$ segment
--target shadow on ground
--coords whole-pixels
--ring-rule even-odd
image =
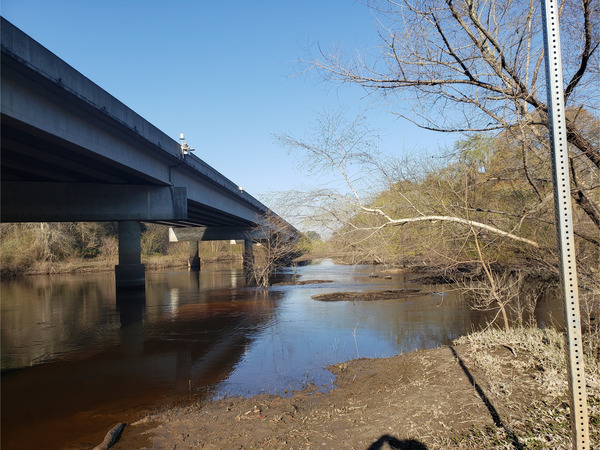
[[[517,435],[508,428],[502,421],[498,412],[484,392],[480,385],[475,380],[473,376],[460,357],[453,346],[450,346],[450,349],[457,360],[461,368],[476,391],[478,395],[488,410],[496,426],[504,429],[507,436],[510,440],[514,448],[518,450],[522,450],[523,447],[519,440]]]
[[[388,435],[382,435],[379,439],[369,446],[367,450],[381,450],[385,444],[388,444],[389,448],[396,450],[428,450],[428,447],[422,443],[416,440],[411,439],[407,440],[400,440],[392,436]]]

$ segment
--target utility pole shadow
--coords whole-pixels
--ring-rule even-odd
[[[524,448],[518,439],[517,435],[510,430],[502,421],[498,412],[480,386],[475,380],[473,376],[460,357],[453,346],[450,344],[450,349],[457,360],[461,368],[467,377],[469,381],[488,410],[496,426],[503,428],[506,434],[511,441],[515,449],[523,450]]]

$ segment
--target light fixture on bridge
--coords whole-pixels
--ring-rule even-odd
[[[180,138],[181,144],[180,146],[181,150],[181,154],[184,156],[188,154],[189,154],[189,152],[195,151],[195,149],[190,147],[189,146],[185,141],[184,133],[180,133]]]

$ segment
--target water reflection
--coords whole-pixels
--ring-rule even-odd
[[[300,388],[310,381],[329,389],[334,381],[325,366],[356,357],[383,357],[413,350],[440,346],[484,323],[490,316],[470,310],[454,292],[440,292],[418,297],[376,302],[322,302],[311,300],[312,295],[337,291],[403,288],[417,275],[396,273],[391,280],[369,278],[372,267],[338,266],[327,263],[282,271],[280,281],[332,280],[332,283],[273,286],[268,292],[246,287],[241,267],[204,268],[200,273],[176,272],[148,273],[145,294],[115,293],[113,273],[75,276],[34,277],[2,283],[2,444],[7,448],[61,447],[93,432],[102,440],[104,432],[115,423],[129,420],[140,409],[166,403],[178,397],[194,395],[245,395],[263,392],[281,393]]]
[[[2,321],[1,331],[2,341],[1,370],[31,366],[73,354],[82,349],[86,348],[91,350],[114,335],[119,326],[119,317],[115,310],[115,298],[114,275],[103,274],[92,277],[56,277],[44,276],[24,278],[18,281],[3,281],[0,286]]]
[[[124,421],[131,412],[163,403],[181,394],[216,384],[227,377],[261,326],[268,321],[280,294],[258,295],[231,287],[232,277],[240,277],[237,272],[215,270],[200,274],[178,273],[149,274],[146,293],[116,293],[112,274],[75,277],[35,277],[17,282],[2,283],[2,445],[8,448],[62,447],[72,434],[107,429],[113,422]]]

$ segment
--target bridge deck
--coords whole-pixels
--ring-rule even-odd
[[[179,143],[169,137],[45,48],[2,18],[2,95],[1,138],[2,220],[6,222],[33,221],[140,220],[178,226],[249,226],[268,210],[265,206],[217,171],[192,154],[182,156]],[[169,189],[183,189],[185,196],[184,207],[148,204],[146,217],[139,212],[127,218],[127,210],[132,202],[149,202],[146,198],[133,195],[145,185],[155,198],[167,198]],[[105,205],[106,189],[121,190],[124,205]],[[45,218],[37,197],[43,197],[47,209],[62,212]],[[75,211],[72,194],[64,195],[69,187],[80,194],[78,205],[86,205]]]

